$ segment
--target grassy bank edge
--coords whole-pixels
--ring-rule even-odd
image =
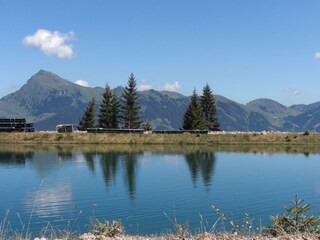
[[[217,145],[240,144],[246,145],[251,144],[258,144],[265,145],[270,144],[293,145],[320,145],[320,134],[316,133],[311,133],[307,135],[303,133],[283,132],[258,133],[244,132],[230,133],[226,132],[220,133],[202,135],[190,134],[123,134],[101,133],[91,133],[81,132],[67,133],[45,132],[35,132],[33,133],[0,133],[0,143],[30,144],[34,143],[39,144],[151,144],[167,144],[182,145],[186,144],[199,145]]]

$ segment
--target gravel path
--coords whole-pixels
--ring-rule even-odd
[[[246,237],[242,236],[238,236],[230,234],[202,234],[194,236],[184,238],[176,236],[169,236],[171,235],[163,236],[130,236],[128,235],[112,237],[113,238],[102,236],[96,236],[90,233],[79,236],[78,240],[320,240],[320,234],[316,234],[288,235],[276,237],[258,236],[248,236]],[[47,240],[39,238],[35,240]]]

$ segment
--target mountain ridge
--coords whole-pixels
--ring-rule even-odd
[[[80,118],[85,110],[89,101],[95,96],[97,100],[96,110],[98,111],[99,105],[102,99],[103,88],[99,87],[92,88],[80,86],[53,73],[45,70],[41,70],[35,74],[18,90],[5,96],[0,99],[0,117],[12,118],[17,117],[23,117],[35,123],[36,130],[54,130],[57,124],[66,123],[78,124]],[[219,95],[215,95],[218,112],[217,116],[222,130],[229,131],[301,131],[308,130],[320,132],[320,102],[316,102],[311,104],[298,104],[287,107],[271,99],[264,98],[256,99],[245,104],[238,103],[232,100]],[[190,96],[185,96],[181,93],[165,91],[157,91],[152,89],[138,92],[139,102],[141,109],[141,117],[146,121],[150,121],[154,129],[165,130],[179,129],[182,125],[183,115],[189,102]],[[120,97],[124,89],[121,85],[112,90]]]

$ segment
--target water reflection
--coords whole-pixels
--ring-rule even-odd
[[[0,205],[13,207],[22,215],[26,216],[24,222],[28,222],[28,217],[33,213],[33,221],[40,225],[43,221],[52,222],[72,219],[73,206],[83,210],[83,225],[87,224],[94,203],[97,207],[96,216],[100,219],[121,219],[129,231],[149,234],[162,231],[154,226],[165,226],[169,221],[160,213],[172,211],[172,205],[177,206],[178,217],[183,220],[190,220],[199,223],[198,214],[209,217],[213,216],[211,206],[214,203],[226,212],[231,212],[240,217],[244,211],[252,210],[257,218],[261,216],[268,219],[269,214],[278,214],[274,207],[280,206],[296,193],[300,194],[317,207],[319,203],[320,184],[318,171],[320,163],[319,157],[320,149],[310,146],[230,146],[189,146],[150,145],[146,146],[136,145],[69,145],[65,146],[51,145],[0,145],[0,181],[8,184],[0,184],[0,190],[7,194],[0,195]],[[43,186],[39,189],[39,183],[45,178]],[[134,230],[138,225],[145,229]]]
[[[11,165],[24,165],[26,161],[26,159],[28,159],[32,158],[34,153],[32,152],[19,152],[3,151],[5,152],[0,152],[0,164]]]
[[[91,173],[92,171],[93,175],[95,173],[95,169],[94,158],[95,153],[91,152],[86,152],[85,154],[84,152],[84,157],[88,167]]]
[[[126,184],[129,194],[132,199],[136,190],[136,174],[138,163],[138,157],[143,154],[139,152],[134,152],[130,151],[125,153],[117,152],[113,152],[99,153],[97,155],[100,160],[100,163],[103,174],[106,187],[108,187],[113,182],[114,182],[119,172],[123,172],[125,184]]]
[[[126,154],[123,157],[125,168],[125,172],[124,177],[125,175],[125,181],[131,198],[133,197],[136,190],[136,174],[137,166],[138,160],[137,162],[138,155],[141,155],[141,153],[138,153],[130,152]]]
[[[318,153],[320,149],[310,146],[280,146],[274,145],[262,146],[258,145],[242,146],[173,146],[159,145],[155,146],[151,145],[147,146],[135,145],[136,146],[126,145],[86,145],[82,146],[76,145],[69,145],[65,146],[59,145],[45,145],[41,146],[37,145],[19,145],[15,146],[11,145],[0,145],[0,165],[7,164],[24,166],[26,163],[38,172],[41,177],[46,177],[48,172],[52,172],[70,162],[78,162],[85,161],[85,165],[95,177],[97,169],[101,170],[104,183],[107,189],[115,182],[118,176],[123,176],[123,182],[131,199],[133,198],[137,189],[136,179],[138,174],[139,160],[143,158],[143,153],[146,152],[156,153],[165,155],[174,153],[183,156],[188,167],[191,179],[195,187],[199,179],[202,179],[203,185],[207,187],[211,186],[212,184],[216,163],[216,157],[215,152],[251,152],[257,154],[270,154],[282,152],[285,153],[302,153],[307,158],[312,153]]]
[[[34,214],[40,217],[52,218],[56,216],[60,217],[62,213],[67,210],[72,202],[73,202],[72,189],[71,183],[66,181],[60,182],[52,186],[46,186],[45,180],[42,188],[42,186],[36,191],[27,191],[25,198],[25,203],[26,209],[30,212],[34,211]]]
[[[101,167],[106,187],[110,187],[109,186],[115,179],[117,175],[119,162],[118,163],[119,153],[115,152],[109,152],[107,153],[103,153],[99,154],[100,162]],[[87,158],[87,162],[92,160],[88,160]]]
[[[195,185],[198,178],[198,175],[201,174],[203,181],[204,185],[206,186],[210,186],[216,163],[216,159],[215,154],[214,152],[207,152],[195,151],[197,152],[192,152],[185,155],[186,161],[188,165],[192,179],[194,185]]]

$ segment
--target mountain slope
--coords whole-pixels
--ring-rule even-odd
[[[36,130],[54,130],[57,124],[66,123],[78,124],[79,120],[83,114],[89,101],[95,96],[97,100],[97,104],[96,108],[97,112],[102,98],[103,88],[98,88],[83,87],[66,80],[48,71],[41,70],[30,78],[24,86],[19,90],[0,99],[0,117],[13,118],[27,118],[28,121],[35,123]],[[222,130],[231,131],[261,131],[265,130],[282,131],[300,131],[309,130],[320,131],[320,103],[316,103],[308,105],[296,105],[287,107],[269,99],[258,99],[243,105],[221,96],[215,95],[218,112],[217,116]],[[149,90],[147,91],[138,92],[139,99],[139,103],[141,107],[141,116],[144,121],[150,121],[154,129],[178,129],[181,127],[184,113],[191,98],[174,92]],[[118,87],[112,90],[120,97],[123,91],[123,87]]]
[[[16,92],[9,95],[1,99],[0,104],[0,117],[26,117],[28,120],[36,123],[41,122],[49,118],[53,118],[58,114],[74,115],[74,118],[78,118],[87,105],[89,100],[95,95],[99,95],[98,92],[101,93],[102,89],[98,89],[86,88],[65,80],[58,76],[50,72],[41,70],[30,78],[24,86]]]
[[[246,104],[246,106],[250,111],[259,113],[263,115],[274,128],[268,130],[281,130],[283,127],[283,122],[285,117],[290,116],[294,116],[300,113],[301,112],[292,108],[289,108],[273,100],[269,99],[265,99],[261,98],[262,99],[257,99],[250,102]]]

